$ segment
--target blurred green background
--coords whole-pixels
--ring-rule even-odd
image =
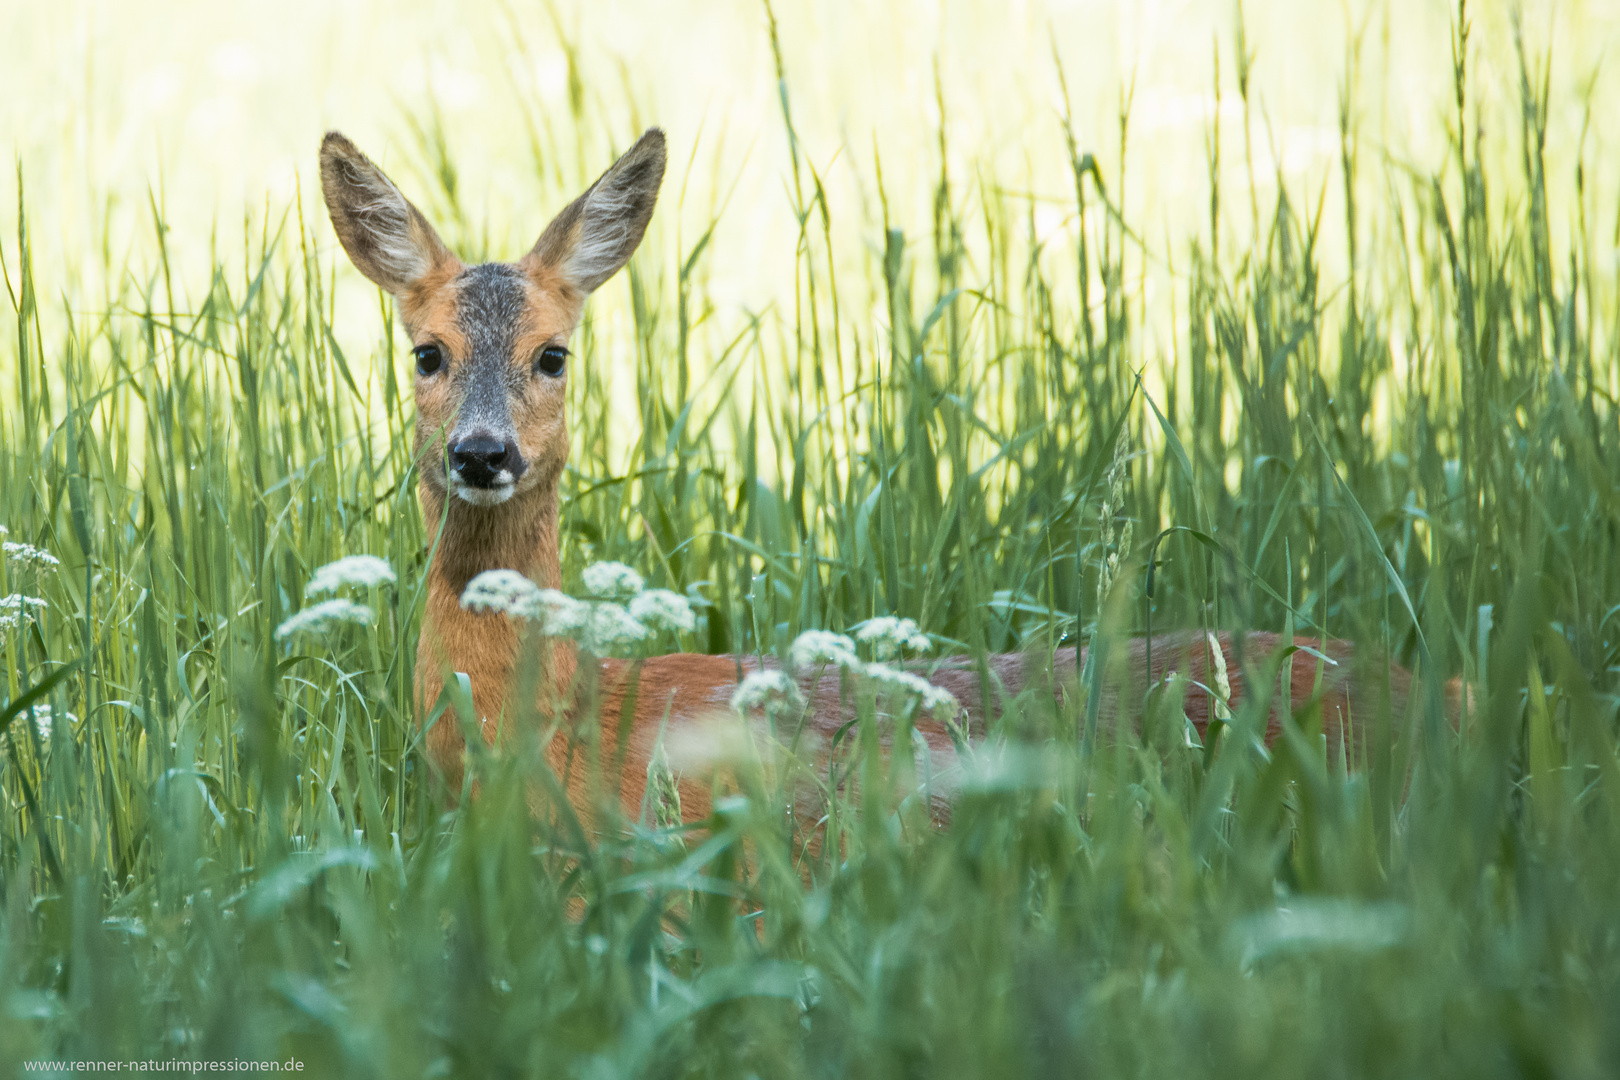
[[[337,4],[260,6],[11,5],[0,50],[0,125],[17,163],[0,182],[0,526],[0,639],[0,1071],[49,1061],[289,1059],[326,1076],[1609,1076],[1620,1070],[1620,701],[1619,136],[1614,5],[1277,4],[438,6]],[[1061,706],[1039,686],[1008,700],[985,743],[961,748],[952,826],[929,823],[913,769],[876,751],[910,721],[866,699],[818,823],[781,813],[804,762],[739,762],[713,819],[687,831],[644,818],[582,828],[528,740],[473,762],[482,796],[451,809],[427,779],[411,685],[426,544],[413,490],[409,362],[387,302],[342,259],[315,193],[319,133],[339,126],[385,166],[466,258],[511,258],[643,128],[669,131],[673,166],[642,252],[591,301],[569,387],[574,438],[563,513],[565,586],[593,559],[619,559],[699,605],[697,630],[643,648],[775,653],[806,628],[846,631],[877,614],[915,618],[946,654],[1089,645],[1096,657],[1163,629],[1252,630],[1353,639],[1372,704],[1362,748],[1326,741],[1316,700],[1290,701],[1283,739],[1263,750],[1264,692],[1244,703],[1219,741],[1189,738],[1179,683],[1142,696],[1140,725],[1100,729],[1091,694],[1130,686],[1098,662]],[[356,593],[377,621],[277,642],[317,566],[359,552],[388,558],[399,584]],[[1454,729],[1440,706],[1447,679],[1467,684],[1476,708]],[[1417,673],[1410,702],[1385,690],[1386,655]],[[1250,686],[1267,686],[1281,656],[1246,656]]]

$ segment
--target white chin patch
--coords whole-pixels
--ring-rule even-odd
[[[469,504],[486,507],[500,504],[511,498],[515,491],[515,483],[510,481],[499,483],[491,487],[475,487],[453,478],[449,486],[452,493]]]

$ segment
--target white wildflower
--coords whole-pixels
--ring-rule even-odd
[[[617,646],[637,642],[648,636],[648,629],[618,604],[602,603],[590,605],[583,626],[578,634],[578,640],[593,652],[604,656]]]
[[[48,606],[42,598],[25,596],[15,593],[0,599],[0,631],[21,627],[33,618],[33,613]]]
[[[916,622],[910,619],[884,616],[870,619],[856,634],[856,641],[872,644],[874,655],[882,660],[898,655],[902,650],[909,649],[915,652],[926,652],[932,647],[928,637],[920,632]]]
[[[730,699],[731,708],[739,712],[746,712],[755,708],[803,707],[803,699],[795,682],[783,672],[778,670],[767,670],[749,673],[740,683]]]
[[[621,562],[606,561],[595,563],[585,569],[581,577],[586,593],[596,598],[611,599],[639,594],[643,588],[643,579],[637,572]]]
[[[916,674],[883,664],[870,664],[865,667],[863,673],[869,678],[894,690],[918,697],[924,708],[930,710],[948,709],[954,711],[958,706],[957,699],[948,690],[934,685]]]
[[[3,537],[9,535],[9,530],[5,525],[0,525],[0,537]]]
[[[305,595],[311,597],[327,593],[333,593],[346,586],[369,588],[395,583],[397,579],[388,562],[380,557],[369,555],[352,555],[318,567],[306,587]]]
[[[369,607],[341,599],[335,599],[322,602],[300,611],[283,622],[276,630],[274,636],[279,642],[299,632],[324,633],[334,625],[341,623],[369,625],[375,621],[375,612]]]
[[[13,542],[0,543],[0,549],[9,560],[45,568],[54,568],[60,565],[59,559],[47,551],[25,543]]]
[[[859,668],[861,663],[856,653],[854,643],[849,637],[823,630],[809,630],[799,635],[789,649],[790,660],[795,667],[808,667],[826,664],[834,664],[842,668]]]
[[[539,610],[541,589],[525,576],[510,568],[481,572],[470,580],[460,598],[461,608],[479,613],[496,612],[522,618],[532,618]]]
[[[628,605],[629,614],[651,630],[666,629],[687,632],[692,631],[696,625],[695,616],[687,599],[669,590],[661,589],[651,589],[643,592],[633,598]]]
[[[52,706],[47,703],[35,704],[31,709],[31,714],[41,743],[49,743],[52,734],[54,719]],[[65,712],[63,716],[68,723],[75,725],[78,721],[78,717],[70,712]]]
[[[572,636],[585,627],[588,616],[588,605],[556,589],[542,589],[535,594],[529,617],[539,617],[541,632],[553,636]]]
[[[538,621],[541,632],[548,635],[578,637],[588,631],[591,617],[588,605],[554,589],[542,589],[522,574],[509,569],[481,572],[471,580],[461,596],[460,603],[464,609],[481,613],[501,613],[513,618]]]

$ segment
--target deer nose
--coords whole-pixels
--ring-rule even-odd
[[[515,482],[524,466],[516,443],[479,435],[459,440],[449,448],[450,465],[460,479],[476,487],[488,487]]]

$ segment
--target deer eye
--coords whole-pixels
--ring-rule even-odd
[[[423,376],[429,376],[440,370],[443,365],[443,358],[440,347],[429,344],[418,346],[413,350],[416,360],[417,372]]]
[[[550,377],[558,377],[563,373],[569,353],[568,349],[558,346],[549,346],[541,350],[534,364],[536,370]]]

